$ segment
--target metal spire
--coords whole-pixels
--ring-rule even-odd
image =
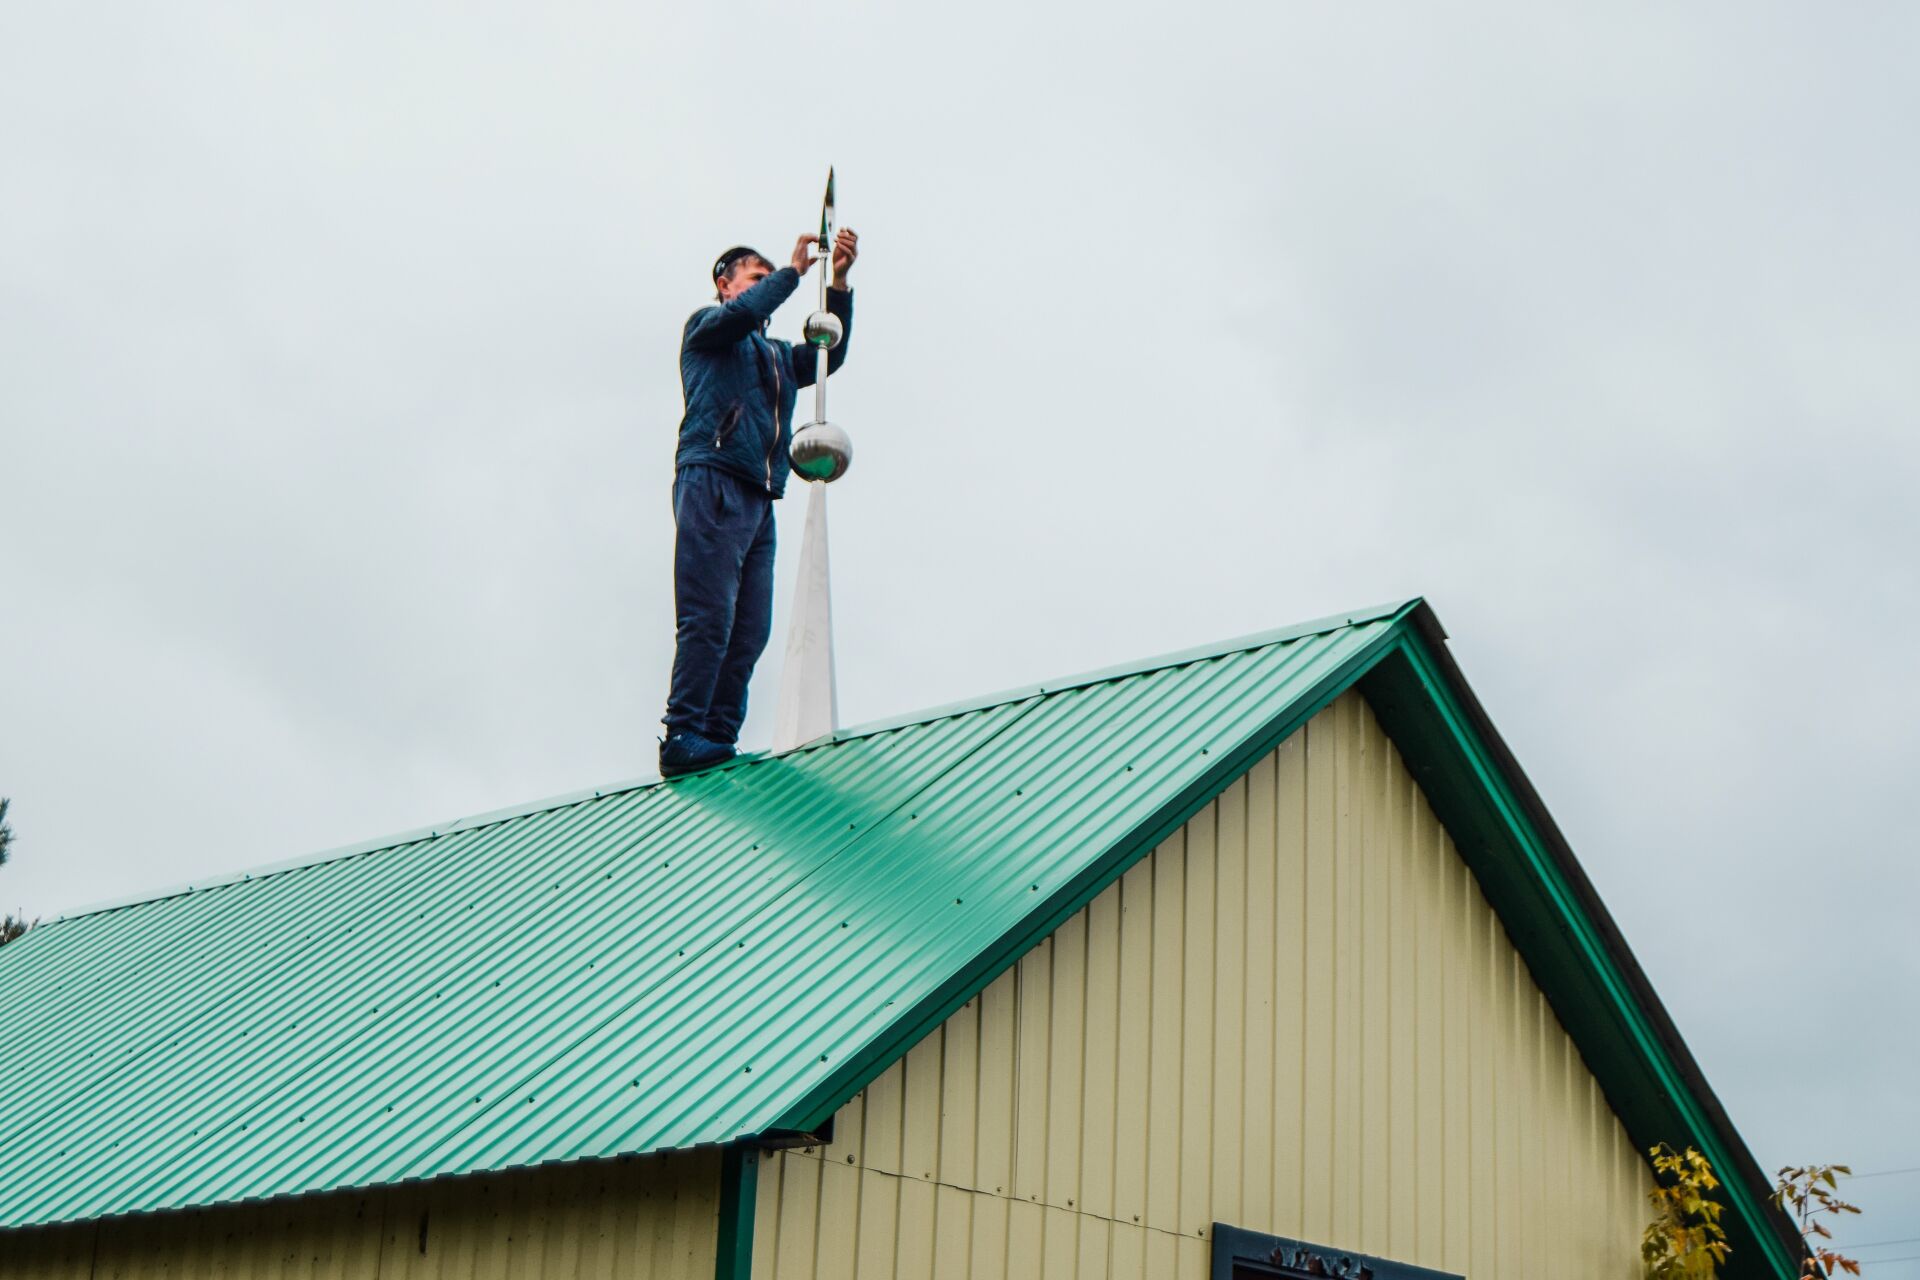
[[[816,364],[814,419],[794,432],[790,453],[794,473],[809,482],[809,499],[774,730],[773,751],[782,753],[831,734],[837,727],[837,691],[832,632],[826,501],[826,485],[845,474],[851,459],[851,442],[845,431],[826,420],[829,351],[843,338],[842,324],[827,308],[834,234],[835,182],[831,168],[821,212],[818,259],[820,272],[819,309],[805,321],[805,338],[814,348]]]

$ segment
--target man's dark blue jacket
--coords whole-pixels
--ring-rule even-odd
[[[686,408],[680,429],[676,468],[699,464],[716,466],[751,482],[775,498],[781,496],[788,476],[791,421],[798,390],[815,382],[816,360],[813,348],[767,337],[763,331],[772,314],[798,287],[800,276],[791,266],[780,268],[730,301],[696,311],[685,324],[680,364]],[[829,355],[829,372],[838,370],[846,357],[852,326],[851,290],[828,289],[829,309],[841,319],[845,335]]]

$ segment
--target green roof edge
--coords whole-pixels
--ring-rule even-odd
[[[658,774],[648,774],[594,788],[583,789],[330,848],[241,871],[202,879],[140,894],[102,900],[48,916],[42,927],[401,847],[662,784]],[[1418,598],[1352,611],[1210,644],[892,717],[841,730],[795,749],[802,752],[1022,700],[1039,694],[1054,693],[1336,630],[1410,610],[1422,602]],[[768,758],[768,752],[746,752],[714,772],[722,772]]]
[[[1523,853],[1534,880],[1552,903],[1553,924],[1575,943],[1589,975],[1598,981],[1613,1012],[1628,1031],[1641,1066],[1659,1083],[1659,1097],[1670,1102],[1686,1133],[1661,1135],[1659,1141],[1696,1143],[1713,1163],[1742,1234],[1758,1245],[1766,1275],[1788,1280],[1801,1274],[1791,1245],[1793,1226],[1768,1202],[1765,1175],[1746,1146],[1548,810],[1447,651],[1437,618],[1429,607],[1417,611],[1386,658],[1401,654],[1498,811],[1508,840]],[[1729,1276],[1750,1275],[1747,1259],[1735,1255],[1726,1266]],[[1514,927],[1502,911],[1502,925]]]

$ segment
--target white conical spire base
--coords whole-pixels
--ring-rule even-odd
[[[773,752],[785,752],[831,734],[838,727],[837,697],[832,630],[828,545],[826,483],[808,483],[809,499],[773,737]]]

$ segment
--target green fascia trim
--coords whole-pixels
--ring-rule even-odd
[[[715,1280],[750,1280],[760,1153],[751,1147],[734,1144],[723,1149]]]
[[[1683,1070],[1653,1020],[1651,987],[1638,993],[1521,800],[1416,627],[1404,627],[1397,643],[1363,684],[1363,690],[1427,795],[1556,1013],[1566,1025],[1637,1146],[1693,1142],[1715,1166],[1734,1212],[1729,1277],[1764,1276],[1790,1280],[1800,1271],[1757,1181],[1764,1177],[1715,1102],[1697,1070]]]
[[[1348,689],[1399,642],[1407,618],[1423,604],[1417,598],[1397,606],[1396,624],[1323,678],[1307,695],[1293,701],[1264,727],[1221,756],[1221,761],[1030,913],[836,1071],[781,1117],[775,1128],[803,1132],[816,1132],[851,1098],[984,989],[1029,950],[1061,926],[1267,755]],[[1263,642],[1272,643],[1317,633],[1309,626]],[[1221,653],[1259,645],[1238,645]]]
[[[1354,611],[1046,682],[884,719],[841,730],[796,749],[802,751],[1035,697],[1319,634],[1413,610],[1422,602],[1418,598]],[[46,925],[408,845],[661,784],[664,780],[654,774],[537,800],[275,862],[238,873],[230,873],[134,895],[100,901],[47,917]],[[713,772],[720,773],[767,758],[767,752],[747,752]]]

